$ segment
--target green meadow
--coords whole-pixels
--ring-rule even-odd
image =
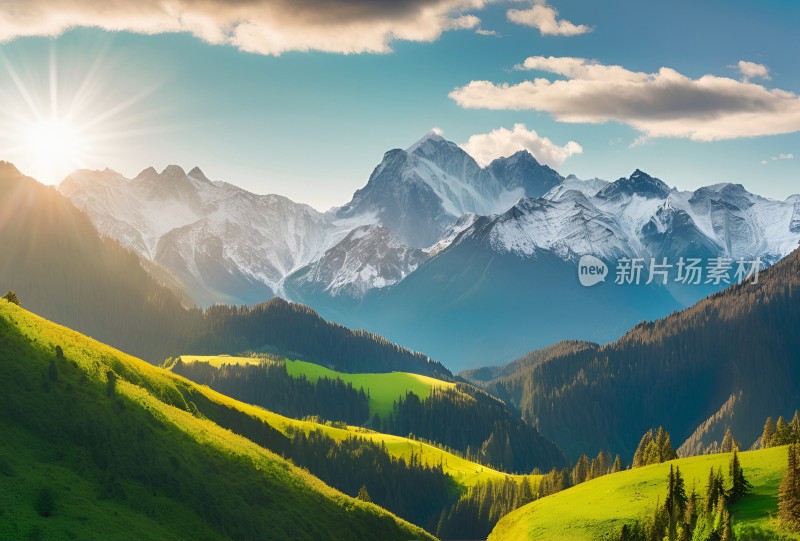
[[[429,539],[429,534],[377,506],[348,497],[283,458],[209,420],[196,406],[211,415],[226,412],[237,415],[255,409],[231,400],[71,330],[48,321],[0,299],[0,529],[0,539],[376,539]]]
[[[408,393],[414,393],[422,399],[429,397],[434,388],[451,388],[456,387],[454,383],[442,381],[428,376],[403,372],[381,373],[364,373],[354,374],[339,372],[332,370],[320,365],[297,360],[293,361],[287,359],[286,366],[288,374],[293,377],[303,377],[313,382],[321,378],[338,379],[351,384],[357,389],[361,388],[369,395],[370,415],[377,413],[381,416],[386,416],[392,412],[394,402]]]
[[[663,503],[667,489],[667,478],[671,464],[679,466],[685,480],[688,493],[695,485],[699,494],[703,495],[710,468],[721,468],[726,475],[731,454],[717,454],[693,457],[606,475],[536,501],[512,512],[499,522],[489,537],[489,541],[553,540],[576,541],[610,539],[617,535],[623,525],[650,514],[659,500]],[[786,469],[787,451],[784,446],[765,450],[744,452],[739,454],[746,478],[753,484],[753,491],[731,507],[736,540],[800,539],[781,530],[776,518],[778,488]]]

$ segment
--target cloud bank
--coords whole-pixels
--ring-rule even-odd
[[[709,141],[800,132],[800,97],[791,92],[724,77],[705,75],[697,79],[689,78],[670,68],[664,67],[654,73],[634,72],[620,66],[606,65],[581,58],[536,56],[528,58],[518,69],[539,71],[562,77],[554,80],[538,78],[515,84],[474,81],[448,94],[460,107],[502,110],[532,110],[547,113],[560,122],[597,124],[612,122],[627,124],[642,133],[646,138],[665,137],[685,138],[698,141]]]
[[[538,29],[542,35],[563,36],[573,36],[583,34],[590,32],[593,29],[583,24],[576,25],[569,21],[562,19],[558,20],[558,12],[554,7],[547,5],[546,0],[536,0],[531,8],[522,10],[513,9],[507,10],[507,17],[509,21],[518,24],[532,27]]]
[[[552,167],[558,167],[568,158],[573,155],[582,153],[583,149],[577,142],[569,141],[565,146],[560,146],[554,143],[548,138],[539,136],[535,130],[528,130],[524,124],[514,124],[512,131],[505,128],[495,129],[488,133],[472,135],[467,142],[460,146],[482,166],[488,165],[493,159],[510,156],[520,150],[528,150],[539,162]]]
[[[466,11],[482,8],[488,0],[142,0],[135,2],[120,0],[11,0],[0,5],[0,42],[24,36],[56,36],[73,27],[95,27],[110,31],[127,31],[145,34],[188,32],[209,43],[235,46],[243,51],[268,55],[278,55],[284,52],[313,50],[336,53],[385,53],[390,51],[393,40],[431,42],[448,30],[477,28],[481,20]]]

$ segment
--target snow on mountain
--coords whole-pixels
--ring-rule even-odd
[[[519,201],[514,207],[495,217],[486,225],[474,226],[476,235],[486,235],[493,249],[501,253],[511,252],[523,257],[535,257],[537,252],[544,250],[552,252],[565,261],[584,254],[591,254],[601,257],[611,258],[631,255],[627,237],[612,215],[598,208],[582,193],[576,190],[565,191],[557,200],[525,198]]]
[[[461,234],[455,242],[482,237],[499,253],[515,253],[521,257],[534,257],[538,251],[547,250],[567,261],[588,254],[609,259],[620,257],[667,257],[671,259],[688,255],[705,257],[760,258],[770,265],[790,252],[800,243],[800,203],[774,200],[755,195],[736,184],[719,184],[701,188],[693,192],[680,192],[670,188],[662,181],[637,169],[631,176],[609,183],[596,179],[584,181],[571,176],[540,198],[523,198],[508,211],[480,220],[471,215],[471,225],[458,230]],[[435,253],[439,253],[457,238],[451,233]]]
[[[97,171],[80,170],[70,175],[58,188],[90,217],[102,234],[116,238],[151,260],[171,270],[184,280],[201,303],[226,302],[257,302],[279,291],[283,278],[314,260],[339,241],[358,223],[339,219],[278,195],[257,195],[223,182],[210,182],[197,167],[188,173],[177,166],[170,166],[160,173],[149,167],[131,180],[111,170]]]
[[[762,258],[770,264],[793,250],[800,239],[800,196],[778,202],[749,193],[741,185],[719,184],[689,192],[671,189],[666,183],[639,170],[614,182],[561,176],[525,151],[495,160],[482,169],[461,147],[431,132],[406,150],[391,149],[347,205],[325,213],[278,195],[256,195],[224,182],[212,182],[196,167],[188,173],[176,165],[159,172],[149,167],[131,180],[111,170],[74,172],[58,188],[89,216],[102,234],[108,235],[171,271],[201,305],[217,302],[257,302],[275,294],[299,298],[303,289],[321,295],[361,298],[369,291],[393,287],[429,259],[442,257],[462,240],[480,241],[497,253],[532,259],[544,251],[566,261],[588,253],[602,257],[677,257],[682,255]]]
[[[471,227],[480,217],[478,214],[465,214],[441,237],[437,243],[425,250],[430,256],[434,256],[452,244],[461,233]]]
[[[379,289],[395,284],[416,269],[429,256],[422,250],[408,247],[398,242],[386,228],[376,225],[368,225],[355,228],[340,242],[325,252],[318,260],[289,277],[285,284],[287,288],[301,288],[320,289],[331,296],[347,295],[352,298],[361,298],[370,290]]]
[[[373,215],[402,242],[410,246],[421,248],[432,246],[463,214],[472,213],[486,215],[504,211],[522,197],[538,197],[562,180],[554,170],[540,164],[525,150],[507,158],[500,158],[485,168],[481,168],[472,157],[455,144],[432,132],[405,150],[393,150],[386,153],[382,162],[373,172],[366,186],[355,193],[351,202],[338,210],[338,216],[351,218],[366,214]]]

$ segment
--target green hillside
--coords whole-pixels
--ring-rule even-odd
[[[239,404],[162,370],[0,300],[0,457],[0,539],[376,539],[429,538],[426,533],[378,507],[345,496],[270,451],[211,422],[208,417],[253,420],[235,409]],[[262,433],[269,435],[269,427],[260,423]]]
[[[339,379],[346,383],[352,384],[355,389],[363,389],[369,396],[369,414],[388,415],[392,411],[394,403],[411,391],[422,399],[429,396],[434,388],[449,389],[455,388],[455,383],[449,382],[418,374],[403,372],[377,373],[361,373],[355,374],[335,371],[318,364],[303,361],[286,359],[285,363],[287,372],[290,376],[297,378],[303,377],[312,382],[316,382],[319,378]],[[223,355],[211,356],[189,355],[181,355],[180,359],[185,363],[206,362],[217,368],[226,364],[249,365],[262,363],[258,358]]]
[[[695,482],[698,492],[702,495],[710,468],[721,467],[726,473],[731,455],[726,453],[693,457],[621,472],[604,476],[541,499],[510,513],[499,522],[489,537],[489,541],[554,540],[570,541],[606,539],[618,534],[623,524],[630,524],[651,511],[658,501],[664,501],[670,464],[678,465],[686,482],[687,492]],[[744,452],[739,455],[746,478],[753,484],[753,492],[731,506],[735,535],[739,541],[763,539],[800,538],[789,536],[780,530],[776,520],[778,487],[786,469],[786,446],[757,451]]]
[[[423,375],[401,372],[396,372],[380,374],[351,374],[334,371],[320,365],[301,361],[293,361],[287,360],[286,364],[289,375],[295,377],[303,376],[313,382],[320,378],[339,379],[347,383],[351,383],[355,388],[362,388],[369,396],[370,415],[377,413],[381,416],[385,416],[392,412],[394,403],[411,391],[422,399],[429,396],[434,388],[454,388],[455,384]]]
[[[412,454],[423,462],[433,465],[442,464],[443,471],[453,477],[460,486],[468,487],[485,480],[501,480],[507,476],[518,479],[523,476],[509,475],[491,468],[472,462],[433,445],[398,436],[381,433],[355,426],[344,427],[294,419],[254,406],[236,401],[205,387],[203,391],[222,403],[235,403],[237,408],[263,420],[286,435],[296,429],[309,433],[318,429],[335,440],[341,441],[355,435],[384,445],[392,456],[409,460]],[[307,378],[332,377],[346,377],[353,382],[361,381],[392,396],[397,393],[406,393],[400,389],[410,388],[416,392],[425,392],[429,394],[434,385],[450,386],[454,384],[410,373],[374,374],[348,374],[333,371],[319,365],[297,361],[285,361],[291,374],[299,377],[301,371]],[[259,364],[258,358],[229,356],[205,356],[183,355],[179,358],[185,363],[204,362],[217,366],[228,364]],[[398,387],[393,388],[384,378],[390,376],[397,376]]]

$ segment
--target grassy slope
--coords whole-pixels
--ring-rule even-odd
[[[377,535],[394,539],[427,538],[428,534],[378,507],[349,498],[267,450],[187,411],[186,398],[202,394],[236,407],[238,403],[202,389],[185,380],[0,300],[0,445],[0,539],[39,537],[49,539],[126,539],[307,538],[372,539]],[[32,503],[43,485],[55,493],[55,513],[46,519],[37,515]],[[57,360],[58,381],[50,381],[47,375],[55,345],[62,346],[66,360]],[[106,396],[106,373],[111,368],[119,377],[113,397]],[[115,495],[101,498],[110,471],[115,477]]]
[[[313,382],[320,378],[340,379],[346,383],[351,383],[355,389],[363,388],[369,396],[370,415],[377,413],[381,416],[387,416],[393,409],[393,403],[411,391],[422,399],[429,397],[434,388],[455,388],[455,383],[446,382],[427,376],[403,372],[397,372],[377,374],[351,374],[334,371],[320,365],[301,361],[294,361],[286,360],[287,373],[293,377],[305,376],[308,380]]]
[[[362,373],[354,374],[335,371],[318,364],[297,360],[293,361],[286,359],[286,366],[288,375],[297,378],[303,376],[313,382],[320,378],[338,379],[351,384],[357,389],[362,388],[369,396],[370,415],[377,414],[385,417],[392,411],[394,402],[407,393],[412,392],[421,398],[427,398],[435,388],[453,388],[455,384],[427,376],[404,372],[378,373]],[[217,368],[225,364],[259,364],[260,360],[256,358],[221,355],[215,356],[181,355],[183,363],[206,362]]]
[[[507,474],[472,462],[441,449],[435,446],[398,436],[384,434],[357,427],[338,428],[311,422],[292,419],[254,406],[238,402],[204,386],[202,392],[221,403],[235,403],[237,408],[241,409],[253,416],[265,420],[268,424],[284,433],[296,428],[309,432],[316,429],[320,429],[333,439],[342,440],[355,435],[385,444],[388,452],[394,456],[408,459],[412,453],[420,456],[422,461],[432,464],[442,463],[445,473],[450,474],[461,486],[468,487],[480,481],[505,478]],[[290,374],[299,376],[295,369],[307,370],[306,377],[310,379],[321,376],[336,377],[362,377],[363,385],[369,385],[371,398],[376,391],[371,389],[380,389],[394,397],[400,396],[404,391],[384,383],[386,376],[402,376],[395,380],[402,390],[416,384],[416,389],[427,389],[423,396],[427,396],[434,385],[454,385],[422,375],[406,373],[376,374],[348,374],[331,371],[319,365],[297,361],[287,361],[287,368]],[[259,361],[253,358],[218,356],[214,357],[181,355],[183,362],[203,361],[215,364],[251,363]],[[518,479],[522,476],[510,476]]]
[[[659,499],[663,502],[670,462],[633,470],[629,470],[596,479],[534,502],[504,517],[490,534],[489,541],[506,541],[560,539],[565,541],[605,539],[610,533],[617,534],[624,523],[629,523],[651,511]],[[752,539],[780,539],[781,533],[776,521],[778,488],[786,467],[786,447],[740,453],[741,462],[747,478],[754,486],[753,493],[732,506],[735,535],[740,541],[751,537],[754,531],[763,535]],[[726,476],[731,454],[718,454],[679,459],[671,463],[679,466],[686,481],[687,493],[690,489],[695,481],[702,497],[710,467],[721,467]]]

